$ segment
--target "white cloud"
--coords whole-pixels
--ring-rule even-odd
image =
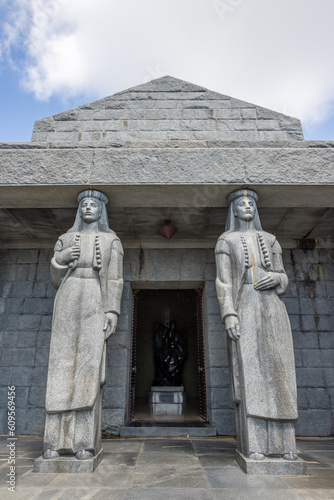
[[[334,2],[330,0],[192,0],[76,0],[1,0],[0,7],[6,4],[7,22],[3,26],[0,54],[17,54],[18,48],[23,55],[18,62],[14,55],[11,63],[19,65],[23,86],[41,100],[54,95],[72,97],[81,94],[95,98],[105,96],[166,73],[235,97],[299,117],[306,126],[318,123],[326,119],[333,110],[334,96],[334,66],[332,62]]]

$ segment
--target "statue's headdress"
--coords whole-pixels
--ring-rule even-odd
[[[254,201],[255,207],[255,212],[253,221],[255,229],[262,232],[262,228],[261,224],[256,205],[257,199],[258,201],[258,196],[256,192],[252,190],[248,189],[239,189],[229,194],[227,198],[227,202],[229,203],[228,211],[225,228],[225,231],[234,231],[236,230],[234,210],[235,203],[241,198],[247,197],[251,197]]]
[[[106,205],[108,203],[108,199],[106,195],[105,196],[102,192],[95,190],[85,190],[78,194],[77,201],[80,203],[83,199],[88,198],[93,198],[98,200],[102,202]]]
[[[92,198],[98,201],[100,205],[101,209],[101,216],[99,220],[99,228],[101,232],[107,232],[109,233],[113,231],[109,227],[106,205],[108,203],[108,199],[106,195],[99,191],[95,190],[86,190],[79,193],[77,198],[79,205],[77,211],[75,222],[72,228],[67,231],[70,232],[77,232],[81,230],[82,220],[80,214],[80,207],[83,200],[87,198]]]

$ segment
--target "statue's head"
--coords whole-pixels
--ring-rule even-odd
[[[80,203],[80,216],[83,221],[88,224],[94,222],[98,221],[101,217],[102,213],[102,206],[100,201],[94,198],[88,197],[83,199]]]
[[[89,224],[98,221],[99,230],[103,232],[110,232],[106,208],[106,204],[108,203],[108,197],[101,192],[94,190],[85,190],[78,195],[78,200],[79,204],[74,225],[68,232],[80,231],[83,222]]]
[[[256,203],[253,197],[248,195],[244,195],[244,196],[236,199],[233,204],[233,212],[234,216],[241,220],[248,222],[254,219],[256,208]]]
[[[176,328],[176,321],[174,320],[170,320],[167,324],[167,325],[171,330],[175,330]]]
[[[238,229],[238,220],[249,222],[253,220],[255,229],[262,230],[262,229],[258,213],[256,203],[258,199],[258,195],[253,190],[247,189],[243,189],[232,192],[227,198],[227,202],[229,203],[228,213],[225,230],[228,231],[233,231]]]

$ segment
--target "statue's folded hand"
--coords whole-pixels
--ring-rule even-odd
[[[265,290],[269,289],[274,288],[280,284],[280,280],[279,273],[272,272],[268,272],[266,276],[254,284],[254,288],[257,290]]]

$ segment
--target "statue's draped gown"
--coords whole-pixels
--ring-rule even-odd
[[[216,248],[217,267],[219,271],[216,283],[223,321],[230,314],[238,316],[240,327],[240,339],[236,341],[228,340],[231,375],[231,384],[232,400],[236,403],[237,417],[238,449],[247,456],[256,451],[265,455],[295,452],[294,422],[297,418],[297,400],[294,357],[291,328],[286,309],[279,295],[285,292],[288,282],[282,262],[280,246],[273,235],[262,231],[251,230],[246,232],[228,231],[219,238]],[[268,271],[279,273],[280,283],[276,288],[261,291],[254,288],[254,283],[265,277]]]
[[[80,258],[71,266],[60,266],[53,257],[51,265],[51,275],[55,287],[59,288],[55,298],[52,327],[46,399],[46,407],[47,413],[44,440],[44,450],[50,449],[65,454],[74,454],[81,450],[88,450],[96,454],[101,448],[101,394],[102,386],[105,382],[105,353],[106,345],[103,331],[105,312],[119,312],[122,289],[122,246],[115,233],[81,233],[77,234],[72,232],[61,236],[56,244],[55,253],[76,244],[80,245]]]

